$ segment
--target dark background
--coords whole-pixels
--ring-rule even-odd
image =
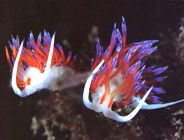
[[[46,0],[0,0],[0,78],[0,140],[20,140],[22,139],[27,140],[32,139],[32,133],[30,129],[30,119],[34,112],[32,106],[32,99],[33,97],[21,98],[15,95],[13,91],[9,85],[9,81],[11,77],[10,69],[7,63],[5,54],[4,47],[8,45],[8,41],[11,41],[11,35],[15,36],[18,35],[20,40],[28,38],[30,31],[36,36],[45,29],[52,34],[56,31],[56,43],[65,38],[68,39],[72,47],[70,50],[75,54],[79,54],[82,48],[81,44],[87,40],[87,35],[92,27],[96,25],[99,29],[99,35],[101,43],[104,47],[108,45],[114,23],[117,22],[117,26],[121,29],[121,17],[124,16],[127,24],[128,32],[128,43],[150,39],[159,39],[159,33],[167,34],[169,29],[174,32],[179,29],[181,17],[184,17],[184,2],[171,0],[153,1],[142,1],[120,0]],[[39,99],[42,96],[38,96]]]

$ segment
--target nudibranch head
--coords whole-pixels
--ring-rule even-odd
[[[24,97],[33,93],[46,87],[52,78],[51,79],[49,75],[51,67],[52,68],[63,66],[70,67],[74,67],[75,59],[76,61],[76,55],[71,61],[71,52],[69,52],[69,54],[67,58],[66,59],[62,48],[60,45],[54,43],[55,35],[55,33],[51,38],[50,34],[45,31],[44,32],[43,41],[41,41],[41,35],[40,33],[38,37],[36,42],[33,35],[31,32],[29,38],[27,42],[27,46],[26,47],[22,46],[24,45],[24,41],[22,41],[20,45],[19,41],[19,37],[15,38],[12,37],[12,43],[8,43],[12,51],[12,55],[11,59],[7,48],[5,48],[7,59],[10,66],[12,70],[12,77],[11,84],[13,89],[16,94],[22,97]]]
[[[145,107],[148,104],[144,101],[147,100],[152,103],[159,103],[159,99],[156,95],[165,91],[161,88],[152,86],[153,84],[161,81],[167,77],[159,77],[155,78],[152,76],[158,75],[166,70],[168,66],[164,67],[156,68],[154,66],[146,68],[145,63],[145,57],[149,55],[157,49],[158,46],[152,47],[157,40],[151,40],[139,42],[128,44],[126,42],[127,31],[125,21],[122,17],[122,33],[116,27],[115,23],[109,46],[104,53],[99,41],[97,42],[96,47],[97,53],[96,58],[92,63],[92,73],[87,80],[84,90],[83,97],[83,101],[85,106],[97,112],[102,112],[105,116],[120,122],[125,122],[131,120],[137,113],[141,109],[149,109]],[[121,116],[112,110],[112,105],[116,105],[117,107],[129,105],[136,108],[128,115],[126,116]],[[91,102],[89,96],[91,96]],[[151,109],[157,109],[154,107]],[[91,92],[91,94],[88,93]]]

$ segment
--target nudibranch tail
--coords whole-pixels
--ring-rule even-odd
[[[160,104],[147,104],[146,102],[142,105],[141,109],[148,110],[158,109],[163,108],[174,105],[174,104],[178,104],[179,103],[184,102],[184,99],[183,99],[181,100],[180,100],[172,102]],[[135,107],[140,104],[141,100],[137,98],[135,98],[134,102],[130,105],[133,107]]]
[[[159,74],[163,73],[168,67],[167,66],[158,68],[155,68],[155,66],[147,67],[146,69],[145,61],[147,56],[154,52],[157,48],[157,46],[151,47],[159,40],[149,40],[140,42],[136,42],[131,44],[126,44],[127,40],[127,30],[125,22],[124,17],[122,17],[122,33],[116,28],[116,24],[114,24],[114,27],[109,45],[105,52],[100,45],[100,41],[97,42],[96,47],[97,52],[96,59],[92,61],[92,74],[88,78],[85,85],[83,95],[83,101],[86,107],[97,112],[101,112],[107,117],[115,120],[121,122],[125,122],[130,120],[137,114],[140,109],[157,109],[173,105],[184,101],[184,99],[177,101],[163,104],[159,104],[159,97],[156,95],[164,92],[163,88],[152,86],[156,83],[163,81],[167,76],[159,77]],[[120,107],[124,107],[129,106],[135,108],[129,115],[125,116],[121,116],[113,110],[112,106]],[[147,104],[146,101],[148,101],[155,104]],[[158,76],[156,78],[153,76]]]

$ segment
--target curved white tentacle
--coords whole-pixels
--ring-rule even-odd
[[[103,114],[106,116],[119,122],[125,122],[129,121],[133,118],[135,117],[135,116],[139,111],[144,103],[144,102],[148,96],[151,91],[153,87],[151,87],[144,96],[139,103],[135,109],[129,114],[125,116],[121,116],[118,114],[109,109],[106,113],[107,114]]]
[[[25,97],[26,95],[26,94],[21,92],[21,91],[18,87],[16,81],[16,77],[17,73],[18,65],[20,58],[23,46],[24,42],[25,41],[22,41],[20,46],[19,49],[18,53],[15,60],[12,72],[12,77],[11,84],[13,89],[15,93],[16,94],[21,97]]]
[[[37,80],[40,82],[36,83],[39,85],[36,87],[40,86],[40,88],[35,88],[35,86],[31,87],[35,89],[30,90],[26,90],[26,89],[21,91],[18,87],[16,81],[16,77],[17,73],[18,65],[20,58],[23,46],[23,40],[21,43],[16,59],[13,67],[12,78],[12,82],[11,82],[13,90],[14,90],[15,94],[16,94],[21,97],[24,97],[28,95],[32,94],[41,88],[44,83],[43,83],[46,79],[49,73],[51,65],[53,52],[54,51],[54,47],[55,33],[54,33],[52,37],[49,53],[45,69],[44,73],[40,73],[40,77],[37,77],[41,80]]]
[[[119,122],[125,122],[130,121],[134,116],[135,118],[135,116],[141,108],[143,104],[144,104],[146,99],[151,91],[153,87],[151,87],[147,92],[145,95],[141,100],[137,106],[130,114],[125,116],[121,116],[115,112],[108,108],[104,108],[105,110],[106,111],[102,111],[105,116],[110,118]],[[104,59],[94,70],[90,76],[88,78],[84,87],[83,96],[83,101],[84,105],[88,108],[96,111],[98,107],[100,107],[102,106],[98,104],[94,104],[89,101],[89,93],[90,85],[92,81],[93,77],[95,74],[100,68],[103,64],[104,63]]]
[[[184,99],[183,99],[181,100],[180,100],[172,102],[161,104],[147,104],[145,101],[144,103],[141,108],[141,109],[148,110],[158,109],[167,107],[178,103],[184,102]],[[135,99],[134,103],[132,105],[133,107],[137,106],[140,102],[140,100],[139,99]]]
[[[86,107],[91,109],[92,104],[89,100],[89,91],[90,87],[93,77],[97,72],[103,64],[105,60],[102,60],[98,66],[94,69],[92,73],[88,78],[84,87],[83,96],[83,102]]]
[[[54,49],[54,44],[55,36],[55,32],[52,37],[51,43],[50,47],[49,54],[47,61],[47,62],[44,73],[44,77],[46,78],[47,77],[50,70],[51,63],[52,61],[52,57]]]

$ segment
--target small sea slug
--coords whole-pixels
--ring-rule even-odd
[[[184,101],[184,99],[179,101],[162,104],[159,103],[159,97],[156,95],[165,92],[162,88],[158,87],[154,87],[153,84],[162,81],[167,77],[159,77],[159,74],[163,72],[167,69],[167,65],[166,67],[154,68],[156,66],[146,67],[145,62],[145,58],[157,49],[158,46],[152,47],[157,40],[150,40],[128,44],[126,42],[127,30],[124,18],[122,18],[122,34],[119,29],[117,29],[115,24],[111,37],[110,44],[104,53],[99,41],[97,42],[96,47],[97,52],[95,60],[92,60],[92,73],[88,78],[85,85],[83,95],[83,99],[84,105],[88,108],[93,110],[97,112],[102,112],[106,117],[110,118],[119,122],[126,122],[130,120],[137,114],[140,109],[156,109],[166,107]],[[126,116],[122,116],[111,109],[113,105],[118,106],[116,107],[130,106],[134,108],[132,112]],[[149,104],[145,101],[147,101],[154,104]]]
[[[31,32],[29,38],[26,44],[28,46],[24,47],[24,40],[19,44],[19,37],[13,38],[12,36],[12,43],[9,43],[12,53],[11,57],[9,53],[7,47],[5,47],[6,54],[8,62],[12,71],[12,75],[11,84],[14,91],[18,96],[24,97],[34,93],[35,92],[45,88],[49,89],[53,91],[56,90],[60,90],[69,87],[75,86],[79,84],[89,76],[89,74],[81,74],[76,71],[77,68],[75,64],[76,56],[72,57],[71,51],[66,58],[65,55],[61,46],[61,45],[54,43],[55,39],[55,34],[53,34],[52,39],[48,32],[44,31],[43,41],[40,33],[38,36],[37,41],[34,38],[33,34]]]

